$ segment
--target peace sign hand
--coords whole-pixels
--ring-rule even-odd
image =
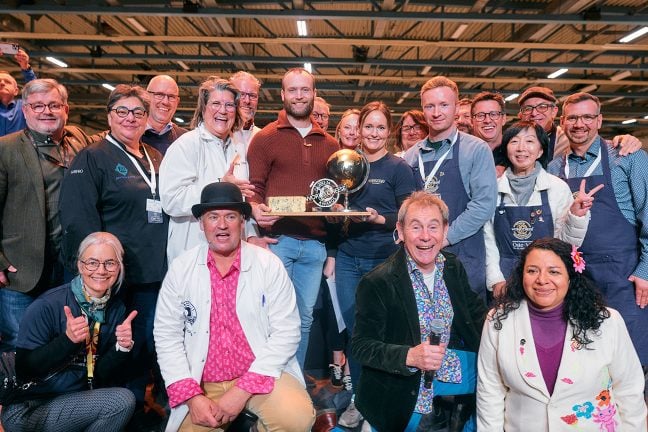
[[[573,215],[581,217],[586,215],[591,208],[594,200],[594,196],[598,191],[604,187],[604,183],[592,188],[588,194],[585,190],[586,179],[582,179],[579,190],[574,197],[574,201],[570,207],[570,211]]]

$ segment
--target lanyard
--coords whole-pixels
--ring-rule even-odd
[[[439,168],[441,164],[452,150],[455,143],[456,143],[458,136],[458,131],[456,131],[451,141],[452,141],[449,149],[439,158],[430,172],[426,178],[424,168],[424,166],[421,155],[419,149],[419,155],[418,159],[419,169],[421,176],[425,183],[424,190],[428,190],[427,189],[433,181],[435,175]]]
[[[603,150],[603,148],[600,148],[597,157],[589,168],[585,173],[583,177],[589,177],[594,171],[597,168],[601,161],[601,153]],[[569,174],[570,170],[569,165],[568,155],[566,155],[565,158],[565,166],[564,171],[566,180],[567,179],[569,179]]]
[[[157,180],[155,174],[155,169],[153,164],[144,146],[142,146],[142,150],[148,161],[151,174],[150,179],[146,176],[144,171],[141,167],[137,160],[120,145],[112,135],[108,134],[106,137],[106,139],[123,151],[135,166],[141,176],[145,182],[149,185],[154,200],[156,196],[156,192]]]
[[[92,332],[86,339],[86,356],[87,376],[89,388],[92,389],[93,382],[94,376],[95,358],[97,350],[99,336],[100,324],[97,320],[93,325]]]
[[[65,169],[69,169],[68,150],[67,145],[65,144],[64,137],[61,141],[60,147],[63,151],[63,162],[57,159],[46,153],[41,152],[33,136],[27,128],[23,131],[28,138],[35,149],[40,158],[45,160],[57,166]],[[56,145],[57,149],[60,145]]]

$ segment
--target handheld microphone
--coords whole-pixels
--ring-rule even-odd
[[[441,319],[435,318],[430,321],[430,325],[431,331],[429,335],[429,341],[430,345],[434,345],[438,346],[441,341],[441,337],[445,328],[445,324]],[[425,371],[424,376],[424,387],[427,389],[431,389],[435,374],[434,369],[429,371]]]

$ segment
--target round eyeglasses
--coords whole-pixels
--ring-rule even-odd
[[[62,109],[64,105],[60,103],[52,102],[48,104],[38,103],[27,103],[26,105],[30,106],[33,112],[38,113],[42,113],[44,112],[46,107],[48,108],[50,112],[60,112]]]
[[[549,103],[540,103],[540,104],[533,106],[530,105],[524,106],[520,108],[520,112],[523,114],[531,114],[534,109],[538,112],[541,113],[545,113],[551,108],[555,107],[555,104]]]
[[[135,118],[140,119],[144,117],[148,113],[145,109],[141,107],[137,107],[132,109],[127,109],[129,108],[122,106],[118,106],[120,107],[113,108],[111,111],[115,112],[116,115],[121,118],[126,118],[131,112]]]
[[[489,112],[480,112],[473,115],[474,118],[478,121],[484,121],[487,115],[491,120],[495,120],[494,121],[498,120],[502,117],[503,113],[504,112],[496,111],[493,111]]]
[[[119,266],[119,261],[110,259],[103,261],[92,259],[86,261],[80,260],[84,267],[88,271],[97,271],[102,264],[105,270],[109,272],[113,272],[117,270]]]

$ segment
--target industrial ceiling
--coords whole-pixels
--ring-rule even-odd
[[[17,42],[28,51],[38,77],[53,77],[69,87],[72,121],[97,130],[105,127],[105,103],[108,92],[101,84],[138,83],[145,85],[153,74],[170,74],[181,86],[181,105],[177,116],[188,122],[194,109],[198,83],[211,74],[227,77],[239,69],[254,73],[263,83],[257,123],[262,124],[275,118],[281,106],[280,79],[287,68],[310,64],[317,78],[318,94],[331,103],[334,115],[372,100],[384,100],[397,114],[419,106],[418,89],[430,77],[443,74],[458,82],[461,94],[469,97],[483,90],[497,91],[508,97],[531,85],[549,86],[559,98],[584,88],[602,100],[606,134],[627,133],[648,137],[648,2],[644,0],[560,0],[334,1],[300,0],[274,2],[258,0],[143,1],[117,0],[6,1],[0,8],[0,40]],[[19,77],[17,64],[10,59],[0,57],[0,66]],[[619,42],[622,38],[645,27],[647,32],[630,42]],[[512,118],[519,107],[512,97],[506,109]],[[66,63],[69,67],[58,67],[45,60],[48,55]],[[299,35],[297,21],[304,21],[306,35]],[[547,76],[561,69],[568,70],[553,80]],[[636,118],[635,123],[621,124]]]

